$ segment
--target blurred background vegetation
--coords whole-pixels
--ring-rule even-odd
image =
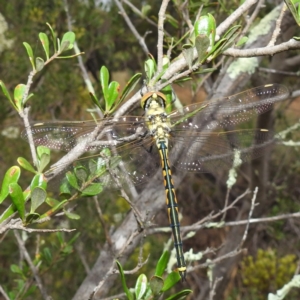
[[[101,94],[99,83],[99,71],[102,65],[107,66],[114,80],[119,81],[122,87],[134,73],[143,71],[146,56],[128,28],[117,7],[111,2],[104,4],[94,0],[69,0],[69,11],[73,20],[72,24],[80,50],[84,52],[83,59],[97,94]],[[291,219],[251,226],[249,238],[246,244],[248,251],[233,268],[223,290],[224,299],[266,299],[268,292],[274,292],[291,279],[298,267],[300,239],[299,219]],[[29,252],[43,257],[43,281],[54,299],[71,299],[95,262],[105,241],[105,233],[99,221],[92,198],[77,202],[76,211],[81,216],[81,220],[67,220],[62,216],[40,226],[47,228],[67,227],[77,229],[81,234],[73,248],[66,248],[65,244],[60,243],[57,234],[35,234],[21,233]],[[40,0],[8,1],[0,0],[0,79],[4,81],[8,89],[12,91],[19,82],[26,83],[31,67],[22,41],[26,41],[32,46],[36,56],[42,56],[43,51],[38,36],[39,32],[47,32],[46,22],[50,23],[59,36],[68,30],[63,0],[44,1]],[[85,109],[93,107],[78,66],[77,59],[55,61],[34,77],[31,93],[36,94],[30,101],[31,108],[30,115],[31,121],[68,120],[86,120],[91,118]],[[260,202],[260,216],[271,216],[299,211],[299,183],[300,177],[299,148],[285,148],[277,146],[272,153],[272,162],[269,166],[270,177],[267,192],[269,200],[268,207]],[[208,215],[223,208],[226,191],[226,177],[204,174],[188,174],[178,188],[178,197],[184,225],[188,225]],[[2,93],[0,94],[0,181],[8,168],[16,163],[16,158],[20,156],[31,158],[27,143],[21,140],[18,133],[23,127],[21,120]],[[31,272],[20,256],[13,232],[9,232],[0,238],[0,284],[7,291],[18,290],[18,275],[12,264],[19,265],[27,275]],[[130,208],[117,193],[102,194],[101,205],[105,220],[111,232],[119,225]],[[218,249],[226,239],[229,229],[205,229],[183,243],[186,251],[192,247],[196,253],[209,247]],[[218,24],[227,17],[240,5],[240,1],[233,0],[220,2],[204,1],[189,1],[191,20],[195,17],[200,5],[204,5],[202,13],[212,12]],[[147,236],[144,242],[145,256],[150,255],[149,263],[140,270],[150,276],[167,240],[167,236],[162,234]],[[165,28],[169,35],[178,38],[186,31],[187,27],[180,8],[181,1],[171,1],[168,8],[168,17]],[[147,33],[146,42],[151,54],[156,57],[157,47],[157,28],[125,6],[131,20],[142,35]],[[284,104],[275,113],[278,131],[291,126],[299,116],[299,101]],[[195,76],[193,82],[175,88],[184,104],[202,100],[206,94],[203,90],[195,92],[200,77]],[[206,269],[189,274],[188,287],[195,291],[189,299],[201,299],[201,288],[206,279]],[[161,1],[133,1],[132,4],[141,9],[156,24]],[[268,74],[258,70],[249,80],[246,87],[267,83]],[[292,91],[298,88],[298,76],[279,76],[278,82],[286,84]],[[231,192],[232,199],[241,194],[250,183],[243,177]],[[275,7],[277,1],[267,1],[257,16],[257,22]],[[161,226],[168,226],[165,207],[156,215],[155,222]],[[136,266],[138,254],[138,249],[124,267],[130,270]],[[272,63],[271,57],[264,57],[260,65],[268,69]],[[117,284],[109,290],[110,295],[122,292],[121,284]],[[299,71],[299,63],[294,63],[284,71],[295,72]],[[217,81],[221,71],[220,67],[210,78],[210,83]],[[42,299],[36,290],[32,295],[21,299]],[[237,211],[230,211],[227,220],[234,220],[237,216]],[[76,234],[61,233],[67,242]],[[298,56],[299,50],[292,50],[286,57]],[[295,291],[288,299],[299,299],[300,293]],[[129,285],[134,283],[136,275],[130,275]],[[174,52],[174,57],[181,52],[179,46]],[[289,139],[296,139],[297,135],[290,134]],[[294,36],[300,30],[294,26]],[[242,171],[247,172],[248,166],[244,166]],[[28,182],[23,178],[24,188]]]

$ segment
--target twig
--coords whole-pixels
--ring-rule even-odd
[[[248,57],[259,56],[272,55],[289,50],[296,49],[300,49],[300,42],[293,39],[290,39],[289,41],[282,43],[278,45],[259,48],[243,49],[238,49],[230,48],[223,52],[224,55],[235,57]]]
[[[157,50],[158,50],[157,55],[157,74],[160,74],[163,68],[163,50],[164,30],[164,25],[165,15],[168,4],[170,0],[163,0],[158,14],[158,31]]]
[[[241,16],[253,5],[258,1],[256,0],[247,0],[233,12],[231,14],[228,18],[219,25],[216,31],[216,36],[219,37],[238,19]]]
[[[280,30],[282,20],[287,7],[285,7],[287,6],[283,3],[279,17],[277,18],[275,28],[273,32],[272,36],[267,46],[267,47],[274,46],[276,42],[276,40],[281,31],[281,28]]]
[[[250,222],[250,220],[254,210],[256,197],[257,197],[258,188],[257,186],[254,190],[252,199],[251,200],[251,205],[250,210],[248,216],[248,221],[246,225],[242,239],[240,243],[237,248],[237,249],[241,249],[241,248],[245,241],[248,233]]]
[[[133,34],[136,38],[145,54],[148,55],[149,51],[144,39],[138,32],[128,16],[119,0],[114,0],[116,4],[120,11],[120,12],[128,26]]]
[[[72,232],[76,230],[77,229],[67,229],[63,228],[59,229],[37,229],[25,227],[20,219],[14,219],[4,225],[2,223],[0,229],[0,234],[2,234],[8,230],[12,230],[12,229],[25,231],[30,233],[35,232],[45,233],[62,232]]]
[[[223,277],[220,277],[215,279],[211,290],[210,289],[209,298],[210,300],[214,300],[213,299],[215,295],[215,292],[217,285],[221,280],[222,282]]]
[[[108,243],[111,248],[112,246],[112,244],[111,237],[107,229],[106,224],[103,217],[102,211],[98,202],[98,200],[96,196],[93,197],[93,198],[97,212],[98,212],[99,219],[102,226],[105,234],[106,240]]]
[[[10,300],[9,296],[8,296],[0,284],[0,292],[4,298],[6,300]]]
[[[240,36],[244,36],[252,24],[254,20],[258,14],[260,10],[262,5],[265,0],[259,0],[254,11],[253,12],[251,16],[247,21],[246,25],[242,31],[240,35]]]
[[[48,300],[52,298],[47,294],[46,290],[43,286],[41,279],[38,273],[38,271],[30,257],[29,253],[28,253],[24,244],[18,232],[14,230],[14,234],[18,243],[19,248],[24,257],[28,264],[33,274],[37,285],[42,295],[43,299]]]
[[[91,271],[86,259],[84,252],[83,254],[82,248],[83,248],[81,243],[76,243],[75,246],[75,248],[78,254],[82,264],[84,268],[87,275],[90,275]]]
[[[123,0],[123,2],[131,8],[133,12],[140,16],[141,18],[146,20],[148,23],[156,27],[157,29],[157,24],[153,21],[143,14],[142,13],[140,10],[129,1],[127,0]],[[167,35],[170,36],[170,34]]]

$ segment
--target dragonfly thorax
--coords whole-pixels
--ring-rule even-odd
[[[165,109],[158,99],[151,98],[150,97],[146,106],[145,105],[146,119],[146,123],[151,134],[155,139],[157,143],[160,141],[164,141],[166,144],[168,139],[171,125],[168,117],[165,111]]]

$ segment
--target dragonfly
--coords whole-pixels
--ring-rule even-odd
[[[289,92],[287,88],[280,84],[271,84],[253,88],[240,93],[216,100],[210,100],[188,105],[170,113],[166,112],[166,97],[162,92],[152,91],[145,94],[141,100],[141,105],[145,112],[144,116],[125,116],[117,118],[112,117],[96,121],[58,122],[39,123],[31,125],[30,130],[35,145],[43,145],[53,149],[71,151],[82,142],[85,142],[85,151],[93,151],[92,155],[77,160],[81,165],[88,164],[90,169],[98,175],[93,178],[93,182],[97,181],[109,188],[117,188],[129,182],[135,186],[146,181],[157,171],[160,163],[163,177],[169,222],[171,227],[177,259],[177,270],[184,281],[186,277],[187,266],[185,261],[179,221],[178,206],[171,170],[171,165],[183,172],[209,172],[222,168],[231,168],[238,154],[239,161],[244,162],[262,155],[273,139],[273,134],[265,129],[255,129],[237,130],[236,125],[268,111],[272,108],[274,104],[287,99]],[[51,169],[49,174],[58,168],[63,169],[67,166],[60,164]],[[23,131],[22,137],[28,141],[28,131]],[[104,171],[110,168],[115,168],[114,176],[109,172]]]

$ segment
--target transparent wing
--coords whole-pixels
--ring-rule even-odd
[[[241,93],[217,100],[207,101],[186,106],[181,111],[177,110],[169,115],[172,127],[173,136],[184,136],[187,130],[189,131],[193,130],[194,131],[211,130],[230,126],[234,126],[251,118],[254,116],[264,113],[272,108],[273,104],[284,100],[288,97],[289,93],[288,89],[284,86],[279,84],[272,84],[253,88]]]
[[[133,140],[139,136],[145,135],[148,131],[145,125],[144,118],[132,116],[128,116],[117,119],[110,118],[99,121],[93,121],[71,122],[51,122],[34,124],[30,129],[34,142],[36,146],[41,145],[46,146],[52,149],[65,151],[69,151],[82,141],[89,138],[91,134],[98,125],[99,130],[99,134],[92,146],[91,146],[86,150],[100,149],[106,146],[115,146],[121,143],[123,138],[127,141]],[[23,139],[28,140],[27,130],[24,130],[21,135]]]
[[[170,140],[170,163],[179,169],[190,172],[211,172],[222,169],[228,169],[238,163],[240,164],[244,162],[261,156],[267,147],[271,146],[273,141],[273,136],[272,132],[265,130],[258,129],[256,130],[241,130],[226,132],[212,132],[197,134],[190,134],[184,137],[178,137]]]

